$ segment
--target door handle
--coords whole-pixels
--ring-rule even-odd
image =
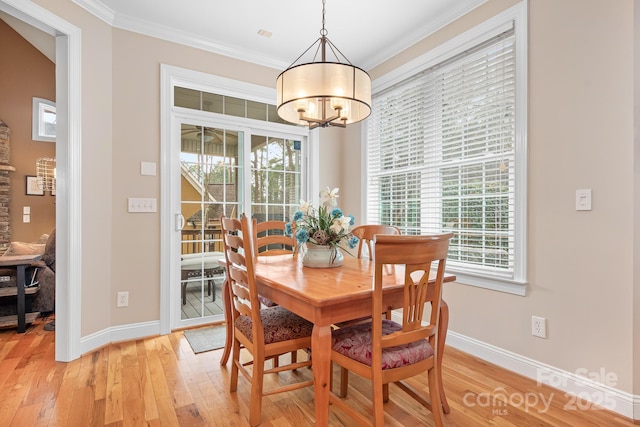
[[[176,214],[175,219],[175,230],[177,231],[181,231],[184,227],[185,223],[185,219],[183,215],[181,214]]]

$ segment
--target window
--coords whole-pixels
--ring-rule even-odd
[[[174,102],[175,106],[204,111],[270,122],[291,125],[278,116],[275,105],[259,102],[203,91],[176,86],[174,89]]]
[[[296,210],[298,210],[301,197],[302,180],[301,173],[302,160],[301,153],[301,142],[296,140],[259,135],[252,135],[251,154],[251,179],[252,203],[251,212],[258,222],[269,220],[289,221]]]
[[[524,223],[526,208],[526,146],[522,131],[526,124],[525,104],[518,102],[518,96],[524,96],[525,72],[520,70],[523,52],[518,52],[525,32],[518,28],[519,21],[512,19],[479,39],[473,36],[474,43],[439,59],[437,63],[428,65],[409,76],[374,93],[372,115],[368,121],[367,166],[367,222],[396,225],[406,234],[453,232],[447,265],[462,282],[524,295],[525,286]],[[462,37],[449,45],[461,44],[470,37]]]
[[[260,222],[268,220],[289,220],[298,207],[303,191],[302,166],[302,142],[305,137],[291,138],[282,137],[283,133],[275,129],[271,130],[260,123],[237,120],[236,123],[250,130],[251,135],[242,135],[250,140],[249,157],[239,154],[239,133],[195,125],[182,124],[182,146],[181,163],[193,175],[195,180],[206,182],[209,190],[213,195],[212,204],[221,204],[212,211],[215,218],[224,212],[228,215],[244,206],[241,192],[236,184],[237,176],[245,165],[250,169],[250,202],[245,209]],[[289,131],[302,128],[281,120],[276,112],[275,105],[204,91],[174,86],[174,106],[235,117],[285,125],[281,127]],[[223,165],[231,160],[234,168]],[[223,194],[222,188],[228,188],[227,192]]]
[[[34,97],[32,104],[32,140],[55,142],[56,140],[56,106],[54,102],[39,98]]]

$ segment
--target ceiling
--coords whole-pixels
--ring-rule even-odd
[[[232,1],[210,0],[72,0],[113,26],[192,46],[277,69],[285,69],[319,37],[322,26],[322,0],[240,0]],[[328,32],[328,37],[353,64],[368,70],[487,1],[483,0],[326,0],[325,28]],[[271,37],[259,35],[260,30],[270,31]]]

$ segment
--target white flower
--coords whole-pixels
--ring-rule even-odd
[[[324,189],[320,192],[320,196],[322,200],[323,205],[328,206],[336,207],[337,205],[337,198],[340,196],[337,194],[340,188],[334,188],[332,191],[328,186],[325,191]]]
[[[309,209],[311,206],[311,202],[309,201],[305,201],[302,199],[300,199],[300,209],[298,209],[306,215],[308,214]]]
[[[348,231],[350,224],[351,218],[347,216],[342,216],[342,217],[335,219],[334,220],[332,225],[330,228],[338,235],[341,231],[348,232]]]

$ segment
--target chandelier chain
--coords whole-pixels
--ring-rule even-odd
[[[326,23],[325,17],[326,9],[325,11],[326,0],[323,0],[322,3],[323,6],[322,11],[322,28],[320,32],[321,36],[326,37],[326,36],[328,33],[328,32],[325,28],[325,21]]]

